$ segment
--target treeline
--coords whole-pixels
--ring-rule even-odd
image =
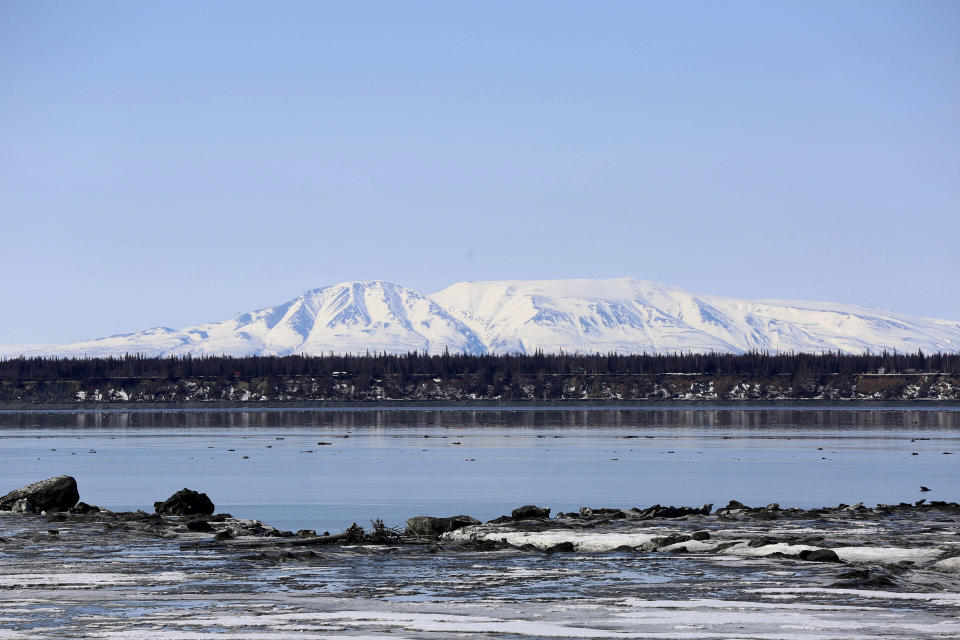
[[[17,358],[0,360],[0,379],[11,380],[142,378],[248,378],[270,376],[358,377],[371,378],[421,376],[475,376],[486,379],[518,376],[679,374],[768,376],[779,375],[809,376],[833,374],[922,373],[960,374],[960,354],[925,354],[919,351],[913,354],[887,353],[855,355],[827,352],[819,354],[788,354],[755,352],[743,354],[693,353],[622,355],[581,354],[483,355],[451,354],[430,355],[415,352],[397,355],[253,356],[249,357],[212,356],[159,358],[136,355],[100,358]]]

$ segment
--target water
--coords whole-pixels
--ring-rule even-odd
[[[398,527],[410,516],[468,514],[486,521],[524,504],[548,505],[556,512],[577,510],[580,506],[645,507],[655,503],[693,505],[739,500],[745,503],[811,507],[863,501],[868,504],[919,500],[921,484],[934,490],[921,497],[960,501],[960,411],[954,409],[706,408],[651,409],[244,410],[49,412],[0,412],[0,492],[52,475],[67,474],[77,477],[82,500],[116,510],[145,509],[184,486],[207,492],[221,511],[256,518],[285,529],[341,530],[354,521],[363,524],[376,517]]]
[[[158,533],[149,522],[105,516],[34,516],[0,512],[0,638],[244,638],[402,638],[438,640],[456,635],[535,640],[550,638],[727,638],[816,640],[960,637],[960,574],[933,564],[957,556],[957,512],[924,508],[909,510],[845,510],[765,517],[696,516],[671,520],[595,522],[565,519],[504,525],[576,539],[592,536],[662,536],[706,530],[714,550],[649,552],[611,541],[601,550],[552,554],[518,547],[488,551],[443,540],[440,545],[292,546],[291,538],[240,539],[218,544],[209,533]],[[674,409],[423,410],[0,412],[0,491],[63,472],[78,478],[82,500],[116,509],[152,508],[152,503],[185,486],[208,492],[221,510],[288,528],[338,529],[379,516],[395,526],[411,515],[468,513],[484,520],[531,502],[570,512],[582,505],[618,507],[713,503],[816,505],[960,499],[960,410],[735,408]],[[851,554],[846,564],[809,562],[777,551],[807,544]]]

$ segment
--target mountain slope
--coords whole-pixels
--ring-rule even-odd
[[[458,283],[430,297],[476,332],[492,352],[575,351],[633,353],[667,351],[738,351],[740,347],[717,336],[698,329],[660,308],[646,298],[646,283],[626,278],[614,280],[591,280],[468,282]]]
[[[704,352],[742,352],[751,350],[861,353],[865,351],[960,352],[960,322],[926,319],[845,304],[766,300],[754,301],[695,294],[657,283],[629,278],[602,280],[460,282],[429,296],[389,282],[348,282],[309,291],[283,304],[247,313],[222,322],[197,325],[178,330],[162,327],[61,346],[0,347],[0,357],[17,355],[100,356],[139,353],[150,356],[196,354],[265,355],[385,352],[530,353],[537,351],[648,353],[681,351]]]
[[[919,347],[928,352],[960,350],[960,322],[925,319],[844,304],[776,301],[752,301],[692,294],[677,288],[630,278],[606,280],[582,280],[461,282],[434,294],[430,297],[473,330],[493,352],[574,350],[592,352],[615,351],[625,353],[684,351],[723,351],[740,352],[752,350],[819,352],[829,350],[851,353],[887,350],[915,352]]]
[[[192,326],[178,331],[160,328],[46,349],[40,353],[64,355],[115,355],[127,353],[142,353],[146,355],[243,355],[254,354],[269,355],[378,352],[401,353],[412,351],[440,353],[447,349],[453,352],[481,353],[485,347],[470,330],[430,300],[416,291],[388,282],[349,282],[308,291],[282,305],[245,313],[224,322]]]

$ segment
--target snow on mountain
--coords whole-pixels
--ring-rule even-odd
[[[943,352],[960,352],[960,322],[920,318],[852,305],[830,303],[742,300],[709,295],[695,295],[678,288],[631,278],[604,280],[582,280],[461,282],[432,295],[432,299],[470,327],[493,352],[543,351],[622,352],[719,351],[742,352],[752,350],[817,352],[828,350],[856,353],[885,350]]]
[[[192,326],[178,331],[166,328],[159,328],[51,348],[42,351],[45,355],[96,356],[141,353],[145,355],[239,355],[258,354],[267,355],[383,352],[402,353],[413,351],[441,353],[447,348],[452,352],[481,353],[485,347],[470,330],[425,296],[413,290],[388,282],[348,282],[308,291],[285,304],[243,314],[223,322]]]
[[[564,351],[633,353],[667,351],[740,351],[739,347],[715,335],[699,330],[651,302],[647,296],[659,286],[623,277],[615,280],[586,280],[462,282],[434,294],[430,297],[476,332],[492,352],[532,352],[538,349],[548,352]]]
[[[284,304],[238,315],[234,319],[176,330],[162,327],[61,346],[33,345],[0,347],[0,357],[19,355],[99,356],[138,353],[151,356],[220,354],[241,355],[407,352],[502,353],[545,351],[643,353],[686,351],[746,352],[750,350],[818,352],[828,350],[854,353],[886,351],[960,352],[960,322],[920,318],[846,304],[765,300],[754,301],[693,294],[674,287],[630,278],[602,280],[460,282],[430,296],[389,282],[348,282],[308,291]]]

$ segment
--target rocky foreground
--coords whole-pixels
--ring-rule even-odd
[[[217,513],[209,496],[187,488],[155,503],[153,511],[118,513],[80,502],[75,479],[63,475],[28,485],[0,499],[0,638],[90,637],[95,638],[190,638],[227,633],[231,638],[376,637],[439,638],[462,632],[520,637],[578,637],[751,638],[941,638],[960,637],[960,503],[935,501],[869,507],[858,504],[809,510],[730,503],[723,507],[583,508],[551,517],[550,508],[528,505],[485,524],[469,516],[410,518],[401,532],[374,521],[368,529],[356,524],[342,532],[282,531],[261,522]]]
[[[96,522],[108,527],[123,527],[131,533],[172,539],[187,538],[194,544],[221,544],[241,549],[262,548],[269,552],[336,545],[446,545],[484,551],[511,549],[549,553],[618,551],[648,553],[706,553],[840,563],[864,560],[907,567],[922,566],[948,574],[960,573],[960,503],[920,499],[916,503],[880,504],[871,508],[860,504],[812,509],[782,508],[778,503],[753,508],[734,500],[714,511],[712,503],[697,507],[656,505],[646,508],[580,508],[579,512],[559,513],[551,519],[550,508],[527,504],[486,523],[467,515],[445,517],[419,516],[409,518],[403,531],[392,529],[375,519],[369,531],[355,523],[344,532],[318,534],[315,530],[284,531],[257,520],[215,514],[215,505],[206,494],[186,488],[154,504],[154,511],[116,512],[80,502],[75,478],[60,476],[33,483],[0,497],[0,511],[44,516],[49,523]],[[898,547],[875,546],[885,536]],[[922,527],[913,532],[908,522],[924,522]],[[852,528],[857,522],[871,524]],[[54,528],[47,535],[60,535]]]

